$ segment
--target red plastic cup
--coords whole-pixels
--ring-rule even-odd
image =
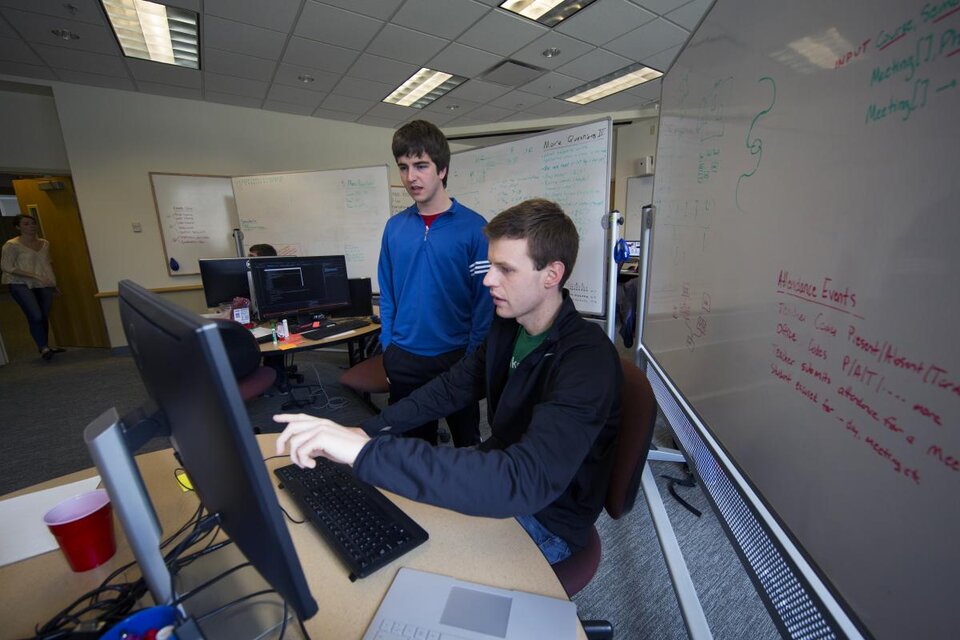
[[[116,550],[112,506],[105,489],[99,489],[82,494],[66,500],[53,507],[44,516],[44,521],[57,541],[72,570],[76,572],[83,572],[103,564],[113,556]]]

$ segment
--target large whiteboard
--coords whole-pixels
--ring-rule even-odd
[[[609,195],[612,154],[611,120],[604,120],[558,130],[492,146],[455,153],[451,158],[447,192],[462,203],[489,219],[505,209],[529,198],[545,198],[557,202],[576,224],[580,237],[580,247],[576,265],[566,285],[579,311],[586,314],[602,315],[605,309],[606,247],[606,232],[602,225],[604,215],[609,212]]]
[[[719,0],[664,80],[654,193],[655,214],[649,293],[642,344],[685,396],[706,426],[866,628],[878,638],[955,637],[960,619],[960,461],[960,342],[958,338],[960,254],[960,180],[960,13],[956,2],[877,0],[839,3],[826,0]]]
[[[233,183],[240,223],[246,245],[265,243],[273,245],[281,255],[345,255],[350,278],[370,277],[376,283],[380,243],[384,226],[390,215],[388,174],[386,165],[370,167],[235,177]]]
[[[236,247],[232,232],[237,224],[237,215],[230,177],[171,174],[151,172],[149,175],[162,238],[167,270],[170,275],[199,275],[199,258],[236,257]]]

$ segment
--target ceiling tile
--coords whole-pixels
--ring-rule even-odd
[[[470,112],[469,117],[477,118],[489,122],[497,122],[513,114],[517,110],[487,105],[482,105]]]
[[[435,35],[449,39],[454,39],[490,10],[488,6],[469,0],[445,0],[441,3],[434,0],[408,0],[392,19],[393,23],[408,27],[417,30],[426,30]]]
[[[494,54],[454,42],[448,46],[426,64],[429,68],[459,75],[469,78],[480,74],[502,61],[501,57]]]
[[[346,9],[382,20],[386,20],[390,18],[401,4],[403,0],[322,0],[325,4],[337,6]]]
[[[286,85],[313,92],[328,92],[334,87],[340,78],[339,74],[309,68],[296,65],[281,64],[274,79],[274,83]],[[312,82],[304,83],[299,76],[309,76],[313,78]]]
[[[656,18],[655,14],[625,0],[598,0],[557,26],[556,31],[599,46]]]
[[[518,88],[524,91],[548,97],[554,97],[582,84],[581,80],[555,72],[551,72],[546,74],[535,80]]]
[[[335,88],[337,94],[349,97],[372,100],[379,102],[393,91],[397,85],[381,83],[360,78],[347,76],[342,78]]]
[[[279,57],[287,38],[287,34],[213,16],[207,16],[203,21],[203,38],[201,42],[202,46],[239,53],[261,58],[272,59]]]
[[[424,111],[428,111],[432,113],[450,114],[454,117],[462,115],[479,106],[480,103],[471,101],[461,97],[453,96],[446,94],[424,107]],[[451,110],[452,105],[457,107]]]
[[[549,32],[511,55],[511,59],[518,60],[537,67],[548,69],[554,69],[592,50],[593,46],[559,33]],[[542,55],[544,51],[551,48],[560,49],[560,54],[552,58],[548,58]]]
[[[594,80],[632,64],[631,60],[608,51],[598,48],[557,69],[558,72],[586,81]]]
[[[416,117],[421,113],[420,109],[379,102],[368,111],[367,115],[392,119],[405,120]]]
[[[359,55],[358,51],[319,42],[299,37],[292,37],[283,56],[284,61],[292,64],[335,72],[345,72]]]
[[[208,14],[281,32],[286,33],[290,30],[300,8],[301,0],[271,0],[267,3],[260,0],[204,0],[204,9]]]
[[[28,64],[17,62],[0,60],[0,73],[21,76],[31,78],[36,78],[50,80],[56,80],[56,76],[48,67]]]
[[[637,109],[641,108],[648,100],[628,92],[623,91],[598,100],[590,104],[596,109],[615,111]]]
[[[276,65],[275,61],[207,47],[204,50],[200,65],[205,71],[269,82],[273,76]]]
[[[698,23],[710,6],[712,0],[695,0],[669,13],[665,16],[674,22],[691,31]]]
[[[470,80],[465,83],[455,88],[448,95],[452,97],[461,97],[482,104],[486,103],[510,91],[511,88],[496,84],[484,82],[480,80]]]
[[[33,45],[34,49],[48,65],[56,69],[66,69],[91,72],[103,75],[109,75],[119,77],[128,77],[127,69],[120,57],[84,51],[75,51],[67,48],[43,45]]]
[[[412,76],[419,68],[419,66],[365,53],[360,56],[348,74],[352,76],[389,84],[395,88]]]
[[[321,105],[322,108],[351,113],[363,114],[380,101],[356,98],[334,94],[330,94],[324,100]]]
[[[136,88],[131,80],[126,77],[122,77],[108,76],[80,71],[72,70],[57,70],[57,75],[62,81],[105,88],[124,90],[134,92]]]
[[[565,101],[554,99],[549,99],[544,101],[523,110],[523,113],[533,116],[548,117],[560,116],[574,109],[575,105]]]
[[[222,93],[215,91],[205,90],[204,94],[207,101],[215,102],[229,105],[247,107],[259,109],[263,99],[246,96],[227,93]]]
[[[1,0],[0,6],[14,8],[64,19],[79,21],[103,26],[107,26],[107,21],[102,11],[98,0],[71,0],[67,3],[63,0]]]
[[[22,38],[29,42],[58,46],[72,50],[90,51],[105,54],[119,55],[120,51],[111,29],[105,26],[11,9],[4,9],[3,14],[13,28],[17,30]],[[65,40],[51,32],[56,29],[65,29],[77,35],[78,39]]]
[[[528,44],[548,31],[546,27],[498,9],[490,12],[458,38],[458,42],[504,56],[508,55]]]
[[[312,115],[316,117],[333,120],[353,122],[358,116],[358,114],[350,113],[327,109],[321,107],[314,111]]]
[[[269,99],[263,103],[263,109],[297,115],[309,116],[315,111],[314,107],[306,105],[294,104]]]
[[[135,59],[127,59],[127,65],[136,80],[140,80],[178,86],[201,89],[201,71],[183,67]]]
[[[330,6],[308,0],[303,9],[294,30],[295,34],[310,39],[358,50],[362,50],[380,29],[384,23],[378,20]]]
[[[483,125],[484,124],[488,124],[488,122],[484,120],[472,117],[468,114],[454,119],[444,124],[445,128],[467,127]]]
[[[280,85],[274,84],[267,93],[267,101],[275,101],[306,106],[310,106],[310,113],[319,106],[326,94],[286,85]]]
[[[634,3],[659,15],[663,15],[689,2],[691,0],[630,0]]]
[[[683,43],[687,39],[688,31],[673,24],[661,18],[659,18],[643,26],[608,43],[605,48],[631,59],[641,61],[645,58],[666,49]]]
[[[394,25],[386,25],[367,47],[366,52],[385,57],[399,59],[417,65],[422,65],[447,45],[449,41],[403,27]]]
[[[545,98],[539,95],[518,90],[514,90],[489,102],[490,105],[515,111],[525,110],[534,105],[544,102]]]
[[[679,45],[662,51],[646,58],[643,63],[653,68],[662,72],[666,72],[680,51],[682,47]]]
[[[137,86],[141,92],[171,97],[198,100],[202,100],[202,90],[151,82],[137,81]]]
[[[40,65],[44,64],[42,60],[37,56],[23,40],[12,38],[0,37],[0,60],[29,64]]]
[[[358,123],[372,126],[385,127],[383,128],[396,129],[403,121],[403,119],[396,120],[392,119],[373,116],[365,116],[360,117],[357,121]]]
[[[204,86],[205,92],[223,93],[262,99],[265,95],[268,87],[267,83],[243,78],[206,72],[204,75]]]
[[[631,88],[627,90],[628,93],[647,99],[659,99],[661,91],[661,79],[657,79]]]

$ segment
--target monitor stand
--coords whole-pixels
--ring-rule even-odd
[[[180,594],[184,594],[247,560],[235,545],[229,545],[198,559],[185,567],[172,579],[160,548],[163,532],[133,453],[153,436],[170,434],[160,417],[137,411],[121,419],[115,408],[111,408],[92,421],[84,430],[84,439],[97,467],[138,565],[155,603],[168,605]],[[247,595],[271,588],[251,565],[212,583],[180,605],[181,611],[197,623],[176,631],[177,637],[183,640],[198,638],[240,640],[279,637],[282,625],[284,608],[282,599],[274,592],[240,602],[214,615],[204,615]],[[283,638],[302,638],[292,609],[288,609],[288,621],[283,633]],[[199,544],[185,550],[188,554],[201,548]]]

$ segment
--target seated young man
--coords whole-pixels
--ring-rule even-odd
[[[616,350],[600,328],[580,317],[563,285],[574,267],[579,241],[574,223],[554,202],[530,199],[499,214],[484,229],[489,241],[490,269],[484,279],[496,310],[486,342],[443,374],[362,424],[363,428],[349,428],[309,415],[276,415],[274,420],[288,424],[276,443],[279,454],[289,445],[292,461],[302,467],[315,467],[314,457],[321,455],[351,465],[360,479],[409,498],[476,516],[517,518],[553,565],[586,545],[591,528],[601,510],[608,483],[619,416],[622,374]],[[437,447],[419,439],[394,437],[407,429],[451,412],[486,396],[492,435],[475,448]]]

